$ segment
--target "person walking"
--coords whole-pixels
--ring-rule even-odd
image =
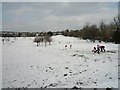
[[[97,45],[97,53],[100,54],[100,45]]]

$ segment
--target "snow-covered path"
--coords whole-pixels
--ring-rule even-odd
[[[18,87],[39,88],[49,88],[53,87],[60,88],[71,88],[75,86],[77,87],[88,88],[102,88],[111,87],[118,88],[118,45],[110,43],[101,43],[101,44],[106,46],[106,48],[107,52],[99,54],[94,54],[90,51],[99,43],[92,43],[77,39],[78,38],[59,36],[61,35],[57,36],[53,36],[52,38],[53,40],[52,45],[47,45],[47,47],[45,47],[43,43],[38,47],[37,48],[36,43],[32,43],[34,38],[30,37],[26,38],[22,37],[16,39],[16,41],[13,37],[10,41],[2,45],[2,68],[3,72],[2,81],[3,88],[11,87],[12,88]],[[71,50],[68,46],[65,50],[64,45],[69,45],[67,46],[72,45],[72,49]]]

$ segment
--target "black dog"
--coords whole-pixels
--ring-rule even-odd
[[[100,48],[101,52],[105,51],[103,52],[107,51],[105,50],[105,46],[100,46]]]

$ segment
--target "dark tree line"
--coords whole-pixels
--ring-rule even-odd
[[[45,36],[45,34],[47,34],[51,36],[53,35],[53,32],[49,31],[50,32],[12,32],[6,31],[2,31],[2,34],[0,34],[1,37],[35,37],[37,33],[39,37],[40,36]]]
[[[89,39],[90,41],[95,42],[95,40],[99,40],[100,43],[101,41],[108,42],[113,42],[117,44],[119,44],[120,42],[120,18],[116,17],[112,20],[114,21],[109,23],[110,24],[105,24],[104,21],[101,21],[99,25],[98,26],[96,25],[89,25],[88,23],[80,30],[68,30],[68,29],[61,33],[65,36],[68,36],[77,37],[85,39]]]

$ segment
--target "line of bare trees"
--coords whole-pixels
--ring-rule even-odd
[[[117,44],[119,44],[120,42],[120,19],[119,17],[115,17],[112,22],[111,22],[108,24],[104,23],[104,21],[102,20],[99,25],[91,25],[88,23],[80,30],[68,30],[68,29],[61,33],[64,35],[67,36],[79,37],[84,39],[88,39],[93,42],[95,42],[95,40],[99,40],[100,43],[101,41],[108,42],[113,42]]]

